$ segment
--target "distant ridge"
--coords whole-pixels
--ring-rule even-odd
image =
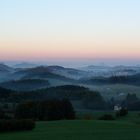
[[[13,70],[14,69],[8,66],[3,63],[0,63],[0,72],[9,72]]]
[[[16,68],[33,68],[39,66],[37,64],[31,63],[24,62],[17,64],[12,67]]]

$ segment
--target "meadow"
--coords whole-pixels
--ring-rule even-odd
[[[121,118],[114,121],[103,121],[94,119],[90,120],[86,120],[60,121],[40,122],[36,122],[36,127],[34,130],[30,131],[21,132],[7,133],[1,133],[0,136],[0,140],[90,140],[88,139],[95,140],[139,140],[140,138],[140,118],[137,113],[131,113],[127,116]],[[99,116],[100,112],[96,114],[95,117]]]

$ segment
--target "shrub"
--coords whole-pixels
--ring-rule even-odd
[[[124,108],[123,107],[120,111],[116,112],[116,117],[126,116],[128,114],[128,110]]]
[[[5,132],[20,131],[31,130],[35,128],[35,122],[32,120],[0,120],[0,132]]]
[[[98,119],[101,120],[114,120],[116,119],[112,116],[114,115],[108,114],[106,114],[102,116]]]
[[[120,111],[120,116],[126,116],[128,114],[128,110],[124,108],[123,107]]]
[[[89,113],[85,114],[83,116],[84,121],[85,120],[92,120],[92,115]]]

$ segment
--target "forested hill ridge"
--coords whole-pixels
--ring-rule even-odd
[[[87,78],[83,79],[85,78],[79,80],[79,82],[85,83],[88,84],[96,84],[94,85],[99,84],[104,84],[104,85],[108,84],[106,85],[111,84],[122,84],[133,85],[140,86],[140,73],[133,75],[126,75],[116,76],[116,75],[108,77],[99,77]]]
[[[63,99],[67,99],[71,101],[76,109],[80,108],[81,109],[91,108],[94,109],[100,109],[98,110],[104,109],[107,107],[107,103],[106,102],[100,94],[100,93],[96,91],[92,91],[87,88],[80,86],[68,85],[64,85],[66,86],[60,86],[47,88],[34,91],[23,92],[19,92],[5,89],[4,88],[0,88],[1,98],[0,97],[0,102],[17,103],[23,102],[31,100],[38,101],[42,100],[57,99],[61,100]],[[78,108],[77,106],[78,103]]]
[[[63,100],[64,99],[68,99],[73,105],[76,111],[77,110],[85,110],[89,109],[96,110],[112,110],[116,104],[120,104],[121,106],[126,107],[130,110],[139,110],[140,102],[140,98],[139,98],[134,94],[127,94],[127,95],[124,99],[120,100],[113,98],[109,99],[105,99],[98,91],[89,90],[89,89],[82,86],[68,85],[64,85],[66,86],[61,86],[46,88],[33,91],[19,92],[2,88],[0,86],[0,101],[1,103],[16,104],[27,101],[39,101],[55,99]]]
[[[1,86],[8,89],[19,91],[31,91],[43,88],[49,87],[50,85],[49,81],[44,79],[22,79],[20,80],[13,80],[1,83],[0,86]]]

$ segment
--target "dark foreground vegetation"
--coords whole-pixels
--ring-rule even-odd
[[[113,110],[114,106],[117,104],[121,105],[120,106],[128,108],[128,110],[132,111],[136,111],[140,110],[140,100],[136,95],[136,94],[131,93],[126,96],[123,100],[118,100],[114,98],[108,99],[104,99],[99,92],[95,91],[92,91],[87,88],[80,86],[66,85],[64,86],[60,86],[42,89],[34,91],[26,92],[22,92],[14,91],[3,88],[0,87],[0,108],[4,108],[4,110],[11,112],[14,110],[17,105],[18,104],[27,101],[40,101],[47,100],[56,99],[60,100],[67,99],[74,105],[72,106],[76,109],[79,109],[79,108],[75,107],[75,104],[72,103],[78,102],[80,103],[80,109],[84,109],[99,110]]]
[[[139,111],[140,109],[140,99],[134,94],[128,94],[125,98],[121,100],[117,100],[113,98],[109,99],[108,100],[103,98],[99,92],[95,91],[91,91],[87,88],[79,86],[67,85],[66,86],[62,86],[54,87],[27,92],[21,92],[9,90],[4,88],[0,88],[0,119],[10,119],[21,118],[25,119],[44,120],[54,120],[71,119],[75,118],[74,111],[75,110],[80,110],[78,109],[97,111],[95,110],[102,111],[109,111],[113,110],[115,105],[119,104],[122,108],[127,108],[128,111]],[[78,102],[78,106],[77,108],[77,104]]]
[[[100,93],[95,91],[91,91],[85,87],[69,85],[65,85],[67,86],[62,86],[54,87],[27,92],[21,92],[9,90],[4,88],[0,88],[0,131],[3,132],[19,131],[32,130],[35,126],[35,122],[42,121],[52,121],[61,120],[62,129],[52,123],[49,123],[53,130],[57,131],[60,137],[59,139],[66,140],[68,135],[69,139],[78,139],[78,137],[82,140],[81,135],[84,134],[88,136],[88,139],[97,138],[99,133],[101,132],[109,138],[109,131],[106,131],[106,127],[114,125],[114,130],[110,131],[112,132],[112,136],[115,134],[115,129],[118,134],[125,132],[122,128],[125,128],[125,124],[120,124],[120,120],[124,119],[128,117],[130,111],[136,111],[140,110],[140,99],[134,94],[128,94],[124,99],[119,101],[112,98],[109,100],[104,99],[100,94]],[[45,125],[44,127],[44,122],[42,123],[37,123],[37,128],[28,134],[31,134],[30,138],[35,140],[38,139],[39,140],[41,136],[45,139],[51,139],[53,132],[49,130],[49,126]],[[80,106],[83,110],[87,110],[94,111],[104,112],[95,119],[92,115],[84,113],[80,118],[75,110],[79,110],[77,109],[75,103],[80,102]],[[139,128],[140,118],[134,122],[136,123],[128,122],[126,123],[129,127],[128,133],[133,130],[130,127],[138,129]],[[94,126],[92,126],[87,122],[80,121],[77,124],[77,119],[82,120],[80,119],[89,120],[97,120],[95,121],[91,121]],[[113,109],[116,104],[118,104],[122,107],[121,110],[114,112]],[[14,138],[10,137],[0,136],[0,138],[2,137],[6,140],[10,139],[11,140]],[[19,133],[19,135],[25,139],[28,138],[23,134],[27,133]],[[89,136],[83,125],[85,125],[86,129],[90,129],[90,134]],[[37,136],[33,133],[40,130],[41,129],[39,136]],[[68,134],[67,125],[69,129],[74,129],[75,131],[70,130],[71,135]],[[63,121],[66,120],[74,120],[71,127],[70,121]],[[96,126],[103,131],[97,130],[99,131],[95,130]],[[125,135],[122,135],[123,138],[129,140]],[[12,134],[17,138],[20,138],[16,134]],[[137,132],[136,133],[137,137],[140,138]],[[52,140],[57,138],[58,137],[53,137]],[[130,137],[133,138],[132,132]],[[116,130],[121,128],[121,131]],[[81,130],[77,131],[76,128]],[[108,140],[112,140],[112,137]],[[32,136],[35,135],[36,137]]]
[[[2,102],[2,104],[11,103],[13,106],[19,103],[27,101],[40,101],[45,100],[56,99],[60,100],[67,99],[72,102],[75,101],[80,101],[81,103],[82,108],[93,109],[97,110],[97,109],[101,110],[106,109],[109,107],[108,105],[99,92],[95,91],[91,91],[87,88],[79,86],[67,85],[65,86],[52,87],[50,88],[42,89],[34,91],[26,92],[21,92],[9,90],[1,88],[0,89],[0,102]],[[2,89],[2,93],[1,91]]]
[[[22,131],[26,131],[31,130],[35,128],[35,122],[32,120],[28,120],[30,119],[27,120],[23,119],[21,120],[0,120],[0,132],[7,132]]]
[[[21,103],[17,105],[15,110],[14,111],[13,117],[10,118],[10,119],[6,116],[4,111],[0,110],[0,119],[1,117],[0,124],[0,132],[9,132],[16,131],[33,130],[31,129],[35,128],[35,121],[43,121],[62,120],[71,120],[75,119],[75,113],[71,103],[69,102],[70,101],[65,99],[61,100],[54,99],[50,100],[40,101],[27,101],[23,103]]]
[[[20,119],[30,119],[44,121],[60,120],[64,120],[64,119],[68,120],[72,120],[75,119],[75,113],[72,104],[68,101],[70,100],[65,99],[61,100],[53,99],[52,100],[38,101],[28,101],[20,104],[16,107],[15,114],[15,118]]]

